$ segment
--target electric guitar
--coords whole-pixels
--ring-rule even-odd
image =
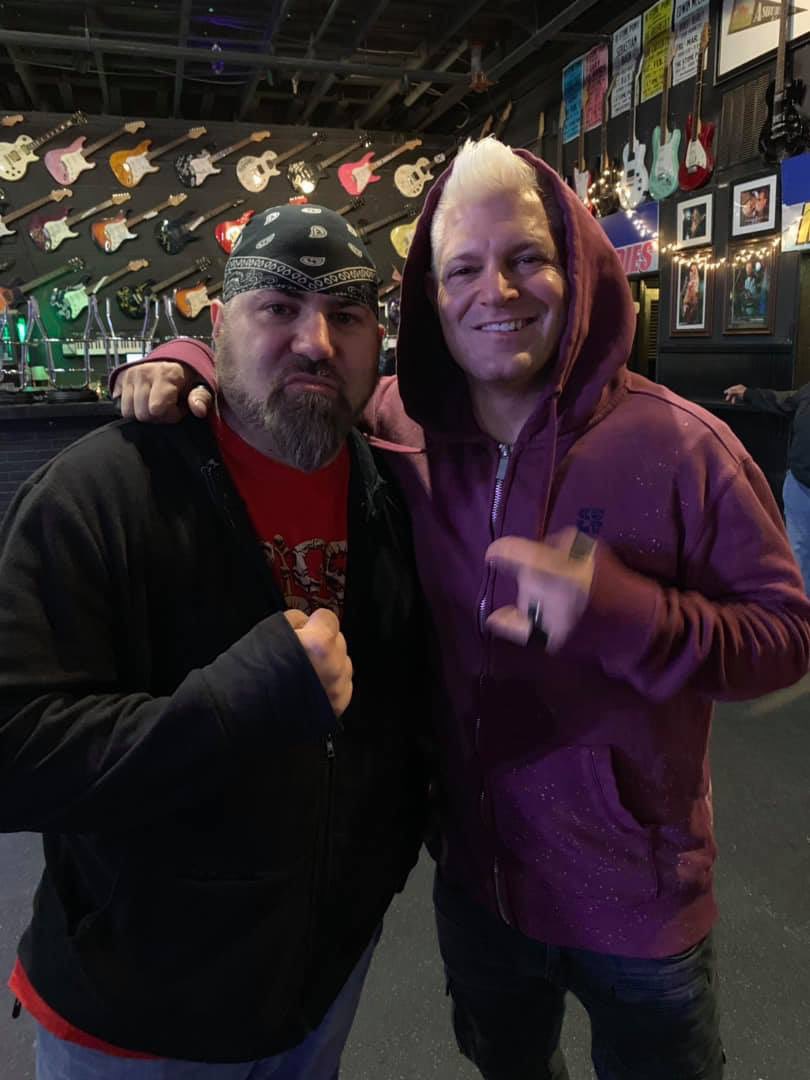
[[[243,204],[245,200],[241,198],[223,203],[209,211],[195,216],[193,211],[189,210],[178,218],[172,221],[164,219],[155,226],[155,237],[161,248],[169,255],[175,255],[182,251],[189,243],[199,240],[199,236],[192,235],[200,225],[229,209]]]
[[[17,181],[23,178],[30,163],[39,159],[35,151],[47,142],[71,127],[87,123],[87,117],[81,112],[77,112],[36,139],[21,134],[14,143],[0,143],[0,177],[8,181]]]
[[[132,197],[129,192],[115,194],[105,201],[87,210],[69,215],[67,209],[60,213],[36,215],[30,222],[28,233],[36,247],[45,252],[56,250],[65,240],[78,237],[78,233],[72,230],[72,226],[111,207],[121,205]]]
[[[130,230],[139,223],[154,217],[169,206],[176,207],[187,199],[187,195],[183,192],[172,196],[146,211],[129,220],[123,211],[111,218],[107,218],[95,223],[91,227],[91,234],[95,243],[103,252],[108,253],[116,251],[125,241],[138,238],[136,234]]]
[[[303,160],[295,161],[287,167],[287,177],[293,188],[300,194],[311,195],[328,168],[361,146],[368,147],[370,144],[367,136],[363,135],[344,149],[316,163],[309,163]]]
[[[415,218],[418,214],[418,208],[412,205],[408,205],[369,224],[357,229],[358,236],[364,240],[375,232],[394,222],[406,217]],[[410,246],[415,228],[416,221],[406,226],[401,226],[390,231],[391,241],[397,252],[404,258]]]
[[[579,199],[589,211],[594,212],[589,196],[592,178],[585,159],[585,116],[589,93],[586,83],[583,83],[581,95],[579,135],[578,136],[578,157],[573,169],[573,185]]]
[[[144,281],[135,286],[123,286],[116,291],[116,298],[119,308],[125,316],[134,319],[143,318],[147,301],[159,295],[175,283],[198,272],[206,272],[211,263],[211,259],[207,257],[201,257],[194,263],[182,270],[156,283],[151,280]]]
[[[97,163],[88,161],[88,157],[97,151],[125,134],[134,134],[145,127],[145,121],[135,121],[124,125],[85,148],[86,137],[82,136],[78,138],[68,146],[54,149],[45,154],[44,163],[47,170],[58,183],[67,186],[75,181],[83,171],[95,168]]]
[[[558,118],[558,133],[556,153],[555,170],[560,178],[564,179],[563,169],[564,167],[564,138],[565,116],[565,102],[563,98],[560,104]]]
[[[52,190],[49,195],[33,201],[16,211],[5,214],[0,214],[0,238],[15,235],[15,230],[9,229],[8,225],[50,202],[59,202],[72,196],[72,191],[68,189]]]
[[[108,275],[102,276],[93,286],[87,285],[88,279],[76,284],[65,287],[57,287],[51,293],[50,304],[61,320],[66,321],[73,321],[88,307],[89,297],[96,294],[116,281],[128,274],[136,272],[149,266],[149,261],[145,259],[139,259],[128,262],[120,269]]]
[[[145,175],[159,171],[159,166],[152,165],[153,161],[178,147],[189,140],[196,140],[206,133],[207,129],[203,126],[198,126],[191,129],[184,135],[159,148],[149,151],[153,140],[144,140],[134,148],[113,153],[109,159],[110,166],[118,181],[127,188],[136,187]]]
[[[183,318],[190,320],[197,318],[202,311],[210,305],[215,294],[221,291],[224,281],[220,281],[212,285],[203,282],[191,287],[178,290],[174,299],[176,308]]]
[[[607,137],[609,114],[609,105],[615,81],[614,76],[605,92],[602,104],[602,117],[600,134],[601,146],[600,160],[598,176],[591,186],[589,193],[589,197],[599,217],[605,217],[620,210],[620,204],[617,189],[620,179],[619,171],[609,155]]]
[[[447,152],[438,153],[431,159],[420,157],[416,162],[399,166],[394,172],[394,184],[403,196],[410,198],[418,198],[422,193],[426,184],[434,179],[434,173],[430,171],[432,166],[445,164],[455,154],[457,147]]]
[[[496,139],[502,140],[503,133],[510,118],[513,108],[513,102],[509,100],[502,111],[494,127],[493,133]]]
[[[774,81],[770,82],[766,94],[768,113],[759,137],[759,150],[765,162],[770,165],[776,164],[784,158],[805,151],[810,143],[810,122],[806,115],[798,111],[804,100],[806,89],[803,79],[785,80],[787,28],[789,13],[789,0],[782,0],[780,6],[778,47]]]
[[[639,142],[636,133],[636,119],[639,85],[643,64],[643,55],[639,62],[633,84],[633,96],[630,117],[629,139],[622,152],[623,167],[619,182],[618,195],[621,207],[626,210],[635,208],[643,199],[649,187],[649,176],[645,164],[646,145]]]
[[[226,254],[230,255],[245,226],[255,214],[256,210],[247,210],[239,218],[218,223],[214,231],[215,238],[219,246]]]
[[[264,190],[272,177],[280,174],[279,166],[302,151],[312,146],[323,138],[318,132],[314,132],[309,139],[303,141],[281,155],[269,150],[258,156],[247,156],[240,159],[237,164],[236,170],[238,180],[246,190],[255,193]]]
[[[710,37],[710,25],[708,21],[704,24],[700,40],[698,69],[695,85],[693,107],[686,124],[686,148],[684,158],[679,169],[678,179],[680,188],[687,191],[699,188],[707,183],[713,172],[715,163],[712,148],[715,127],[714,123],[708,122],[704,123],[701,119],[702,94],[707,50]]]
[[[369,184],[377,182],[382,178],[373,172],[397,157],[419,147],[422,143],[421,138],[408,141],[382,158],[373,160],[373,151],[370,151],[357,161],[344,163],[338,170],[338,180],[349,195],[356,196],[361,195]]]
[[[660,123],[654,128],[652,138],[652,163],[649,186],[651,195],[657,200],[662,200],[678,189],[679,153],[681,134],[679,129],[668,129],[668,110],[671,66],[674,55],[674,44],[670,38],[667,61],[664,69]]]
[[[0,288],[0,313],[20,305],[28,293],[71,271],[82,271],[85,267],[85,261],[81,258],[76,257],[71,259],[43,275],[24,283]]]
[[[189,153],[180,155],[175,159],[174,166],[178,178],[183,185],[192,188],[199,187],[209,176],[222,173],[222,169],[215,167],[217,162],[252,143],[258,143],[265,140],[271,136],[271,132],[267,129],[253,133],[248,137],[215,153],[208,148],[197,154]]]
[[[530,149],[536,146],[540,146],[535,155],[544,159],[543,150],[543,142],[545,134],[545,128],[546,120],[545,111],[541,111],[538,115],[538,124],[536,136],[528,142],[522,145],[522,149]]]

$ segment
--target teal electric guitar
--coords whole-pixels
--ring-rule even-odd
[[[662,200],[678,189],[679,151],[682,132],[678,129],[668,129],[668,105],[671,67],[674,54],[674,46],[670,40],[669,53],[664,73],[660,124],[653,130],[652,141],[653,160],[649,176],[649,190],[655,200]]]

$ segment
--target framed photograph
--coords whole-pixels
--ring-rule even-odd
[[[674,257],[672,261],[672,281],[671,286],[672,298],[671,335],[699,335],[708,336],[711,332],[712,288],[714,271],[707,268],[707,262],[711,253],[705,250],[699,257],[696,253],[694,258],[684,258]]]
[[[732,185],[731,206],[732,215],[731,236],[744,236],[774,230],[777,226],[777,175],[776,173]]]
[[[759,58],[776,49],[778,44],[780,4],[761,2],[757,0],[723,0],[720,21],[716,71],[716,79],[721,79],[745,67],[749,67]],[[789,42],[795,42],[810,31],[810,9],[805,5],[791,5],[787,36]]]
[[[676,247],[680,249],[711,244],[712,240],[713,220],[713,193],[707,193],[700,196],[679,202],[676,206]]]
[[[767,245],[753,252],[747,245],[729,245],[725,274],[725,317],[724,334],[768,334],[774,332],[774,305],[775,283],[778,261],[778,249]]]

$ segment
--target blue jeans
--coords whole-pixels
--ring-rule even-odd
[[[379,935],[378,931],[319,1026],[296,1047],[270,1058],[236,1064],[211,1064],[171,1059],[149,1060],[119,1058],[59,1039],[38,1026],[36,1049],[36,1080],[197,1080],[327,1080],[338,1080],[341,1056],[356,1012],[365,978]]]
[[[717,980],[710,936],[683,955],[661,960],[637,959],[548,946],[522,935],[437,877],[434,893],[439,941],[453,1004],[453,1021],[459,1049],[477,1066],[485,1080],[570,1080],[559,1044],[567,990],[573,993],[588,1011],[592,1030],[592,1057],[598,1080],[721,1080],[724,1058],[718,1029]]]
[[[788,538],[802,574],[806,592],[810,597],[810,488],[800,483],[789,469],[786,474],[783,489],[783,500]]]

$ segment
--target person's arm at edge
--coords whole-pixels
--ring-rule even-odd
[[[190,338],[176,338],[159,346],[142,359],[118,366],[110,375],[109,388],[112,397],[120,400],[121,411],[124,418],[134,418],[144,422],[177,422],[187,413],[190,404],[192,413],[199,418],[205,417],[217,391],[217,381],[213,351],[204,342]],[[193,390],[194,394],[189,402],[189,395]]]

